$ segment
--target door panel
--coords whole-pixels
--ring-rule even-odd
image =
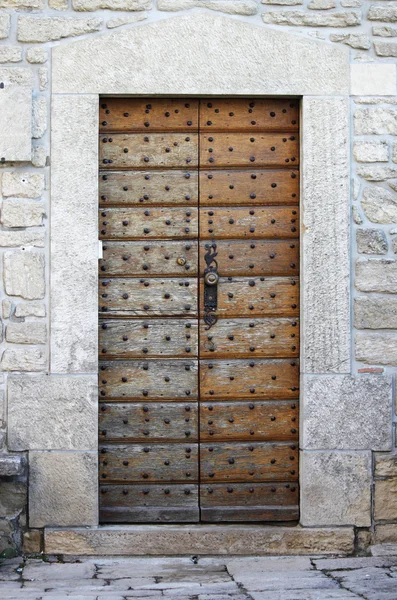
[[[292,99],[212,98],[208,99],[160,98],[107,98],[100,101],[99,170],[99,236],[103,241],[103,258],[99,263],[99,361],[100,522],[198,522],[290,521],[298,519],[299,352],[299,103]]]

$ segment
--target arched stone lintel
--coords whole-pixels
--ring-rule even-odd
[[[188,14],[134,27],[117,33],[92,37],[55,48],[52,62],[53,94],[70,94],[207,95],[282,95],[286,96],[321,95],[345,95],[349,93],[349,50],[327,43],[308,39],[304,37],[226,17],[194,11]]]

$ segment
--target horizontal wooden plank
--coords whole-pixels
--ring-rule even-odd
[[[241,318],[229,319],[220,319],[208,331],[204,322],[200,322],[200,358],[226,358],[231,357],[235,358],[270,357],[274,358],[295,357],[299,356],[299,327],[294,319],[253,319]]]
[[[171,360],[164,360],[103,361],[99,365],[99,396],[101,401],[129,401],[138,400],[146,402],[166,400],[193,400],[197,398],[198,378],[197,374],[198,368],[196,360],[185,360],[181,359]],[[186,431],[190,430],[187,426]]]
[[[229,508],[232,504],[237,507],[244,508],[273,506],[274,507],[290,507],[298,504],[299,498],[299,488],[297,483],[289,482],[255,483],[235,483],[231,486],[230,484],[211,483],[201,486],[200,493],[200,504],[203,509]]]
[[[286,276],[293,276],[299,274],[299,243],[295,240],[258,240],[254,239],[240,240],[222,240],[216,243],[218,270],[220,277],[249,275]],[[207,251],[208,243],[202,241],[200,245],[200,272],[203,273],[206,266],[204,256]]]
[[[161,441],[186,441],[185,431],[189,428],[189,441],[198,441],[198,412],[196,403],[150,403],[149,405],[140,403],[101,403],[99,417],[99,439],[103,442],[113,441],[151,443]]]
[[[99,152],[100,165],[102,169],[132,169],[141,168],[145,169],[152,168],[196,168],[198,164],[198,136],[194,132],[188,135],[184,133],[155,133],[148,135],[130,133],[132,134],[112,134],[112,137],[100,135]]]
[[[290,166],[296,168],[299,164],[299,142],[297,136],[284,133],[217,133],[209,134],[200,134],[200,167],[207,169],[217,167],[248,167],[252,168],[265,167],[281,167]]]
[[[123,239],[178,238],[188,238],[197,237],[198,231],[198,213],[197,208],[183,207],[152,207],[148,208],[138,207],[117,208],[99,209],[99,225],[100,239],[107,240]]]
[[[197,522],[199,518],[198,493],[198,485],[192,484],[152,484],[142,485],[138,484],[110,485],[100,485],[99,505],[100,510],[99,515],[101,522],[123,522],[127,523],[148,522]]]
[[[297,207],[256,207],[252,206],[243,208],[237,207],[229,207],[225,208],[213,207],[206,209],[200,209],[200,238],[205,239],[218,239],[241,238],[272,239],[295,238],[299,237],[299,219]]]
[[[276,277],[263,278],[259,277],[235,277],[231,278],[221,277],[218,284],[218,306],[216,314],[221,318],[244,317],[299,317],[299,283],[298,278]],[[203,317],[203,280],[201,280],[201,306],[200,310]],[[296,328],[295,337],[299,334],[297,321],[293,321],[292,326]],[[254,286],[250,285],[251,280],[256,284]]]
[[[160,482],[190,483],[198,481],[198,444],[187,444],[164,444],[142,445],[134,444],[100,445],[99,475],[101,483],[112,483],[137,482],[143,483]]]
[[[200,472],[201,482],[210,483],[219,481],[232,482],[281,481],[296,481],[298,477],[298,448],[296,444],[280,443],[241,443],[235,442],[231,444],[221,443],[211,444],[200,444]]]
[[[232,505],[228,507],[201,508],[200,513],[202,522],[211,522],[215,523],[222,522],[276,522],[299,521],[299,506],[297,505],[287,507],[265,506],[241,507]]]
[[[173,279],[156,278],[152,279],[108,278],[100,281],[99,292],[99,312],[104,316],[108,315],[127,316],[143,316],[147,317],[156,316],[179,316],[189,317],[197,315],[197,280],[192,278]]]
[[[199,178],[200,183],[199,194],[200,205],[217,206],[234,204],[239,206],[246,205],[299,205],[299,172],[287,170],[227,170],[223,170],[200,171]]]
[[[198,242],[193,240],[185,241],[155,241],[151,240],[138,242],[107,242],[103,244],[103,259],[99,261],[99,274],[114,275],[126,277],[137,275],[150,276],[182,276],[186,275],[193,276],[198,273]]]
[[[224,129],[241,130],[282,130],[286,129],[297,130],[299,126],[299,100],[268,98],[264,99],[252,98],[210,98],[200,100],[200,129],[207,130]]]
[[[253,401],[255,399],[284,399],[297,398],[299,394],[299,364],[297,360],[281,359],[258,359],[252,358],[252,360],[202,360],[200,371],[200,396],[202,400],[206,399],[213,401],[224,399],[243,399],[248,398]]]
[[[100,132],[117,131],[131,131],[198,130],[198,100],[175,98],[107,98],[101,100],[99,114]]]
[[[298,405],[296,401],[288,402],[284,401],[272,402],[236,402],[229,403],[224,402],[212,403],[205,402],[200,404],[200,442],[239,441],[297,441],[299,417],[298,412]]]
[[[139,319],[132,320],[128,319],[119,320],[101,319],[99,325],[99,352],[100,356],[106,355],[105,359],[116,358],[120,359],[150,357],[177,357],[196,356],[198,351],[198,326],[197,319],[152,319],[148,321]]]
[[[141,206],[158,204],[165,205],[184,205],[195,206],[198,201],[198,170],[191,171],[164,170],[160,171],[114,171],[100,172],[99,183],[99,204],[103,207],[114,205],[137,205]]]

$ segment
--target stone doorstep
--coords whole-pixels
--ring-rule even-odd
[[[250,525],[201,525],[128,525],[120,526],[112,525],[87,528],[80,527],[58,528],[46,528],[44,538],[44,552],[50,555],[99,556],[107,555],[114,556],[150,556],[216,555],[291,555],[328,554],[351,555],[354,550],[354,532],[352,527],[330,528],[314,528]]]

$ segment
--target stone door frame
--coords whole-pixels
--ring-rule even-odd
[[[51,336],[50,379],[62,378],[66,387],[64,402],[73,406],[73,381],[90,386],[90,400],[80,405],[78,418],[74,419],[72,410],[66,417],[65,427],[86,432],[45,446],[33,448],[31,457],[36,485],[52,486],[53,499],[49,506],[30,501],[30,526],[95,527],[98,523],[96,451],[97,445],[96,382],[98,363],[97,338],[97,281],[98,259],[97,222],[98,182],[98,108],[100,95],[226,96],[287,96],[301,98],[301,421],[300,445],[303,455],[301,471],[301,525],[327,525],[317,517],[318,510],[307,501],[305,455],[313,450],[338,449],[338,439],[330,439],[327,446],[315,440],[306,425],[310,410],[306,403],[307,381],[331,376],[341,383],[351,371],[350,308],[350,269],[349,60],[347,49],[229,18],[194,10],[190,15],[167,18],[157,22],[135,26],[119,33],[93,37],[54,48],[52,58],[51,160]],[[368,525],[353,514],[346,523],[336,522],[329,525]],[[61,483],[55,484],[50,466],[56,462],[63,467],[56,473]],[[67,502],[60,498],[67,489]]]

